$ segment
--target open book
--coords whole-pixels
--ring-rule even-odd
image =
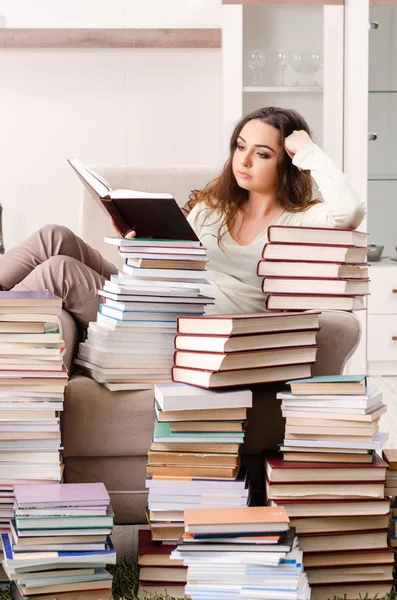
[[[108,182],[98,174],[87,167],[76,158],[68,161],[96,202],[111,217],[123,236],[132,230],[136,231],[137,238],[149,238],[198,241],[196,234],[184,216],[176,201],[170,193],[150,193],[123,189],[113,190]]]

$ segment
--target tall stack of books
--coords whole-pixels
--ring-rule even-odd
[[[215,507],[246,506],[249,501],[249,486],[245,472],[240,469],[239,451],[244,439],[244,425],[247,409],[252,406],[252,392],[248,390],[214,392],[180,384],[155,385],[156,418],[152,443],[148,454],[147,485],[149,490],[148,507],[148,518],[154,540],[176,542],[184,532],[183,511],[187,508],[210,506]]]
[[[389,547],[395,550],[397,547],[397,472],[397,449],[388,448],[383,450],[383,457],[388,466],[387,470],[386,479],[385,494],[391,497],[391,506],[389,528],[389,537],[388,539]]]
[[[304,310],[308,309],[325,310],[344,310],[348,311],[365,309],[364,297],[369,293],[367,254],[367,233],[348,229],[305,227],[297,227],[273,225],[268,228],[268,243],[263,247],[262,260],[258,262],[257,275],[263,278],[262,289],[266,296],[266,308],[270,310]]]
[[[204,598],[231,600],[240,598],[310,600],[310,590],[308,582],[302,566],[302,555],[294,530],[289,528],[289,521],[285,508],[255,507],[248,507],[239,509],[191,509],[185,511],[185,531],[182,542],[172,554],[177,560],[183,559],[184,563],[188,568],[185,592],[194,600],[200,600]]]
[[[15,518],[12,523],[11,533],[1,535],[4,556],[3,565],[8,577],[13,583],[13,598],[17,600],[29,599],[44,600],[55,596],[59,600],[69,600],[76,595],[92,600],[105,600],[111,598],[112,576],[106,571],[105,566],[116,562],[116,556],[110,537],[113,526],[113,515],[106,489],[102,483],[87,484],[29,485],[15,485]]]
[[[184,531],[184,510],[188,508],[215,507],[223,508],[248,506],[251,493],[246,471],[240,465],[239,451],[244,439],[244,426],[248,408],[252,407],[252,394],[251,390],[226,391],[211,391],[176,383],[155,385],[155,409],[156,415],[153,438],[148,455],[146,486],[149,490],[147,516],[153,544],[160,543],[166,546],[165,554],[169,557],[173,548],[169,546],[178,542]],[[146,593],[170,594],[171,588],[175,597],[184,597],[184,586],[186,582],[186,571],[182,569],[176,570],[174,561],[168,562],[158,571],[151,571],[149,581],[145,569],[140,572],[140,588]],[[147,548],[143,547],[140,552],[145,555]]]
[[[58,319],[62,306],[62,300],[49,292],[23,292],[1,291],[0,297],[0,532],[9,531],[9,522],[13,515],[14,492],[13,485],[20,483],[58,483],[62,476],[61,453],[61,441],[59,413],[63,410],[63,393],[68,378],[63,362],[64,342],[61,338]]]
[[[394,556],[387,543],[390,501],[385,495],[385,484],[387,464],[378,454],[388,436],[379,432],[379,419],[386,411],[381,392],[366,386],[366,376],[342,376],[321,377],[289,382],[292,391],[277,394],[282,401],[282,413],[286,420],[286,435],[281,450],[285,459],[269,458],[265,461],[267,497],[271,506],[285,506],[304,552],[303,562],[312,588],[312,600],[322,600],[346,594],[347,599],[388,593],[392,585]]]
[[[319,313],[313,311],[304,313],[268,313],[225,315],[179,316],[175,344],[176,349],[172,377],[174,381],[206,388],[255,384],[311,376],[311,363],[315,362],[317,352],[316,333],[319,327]]]
[[[120,255],[125,259],[122,271],[110,278],[98,292],[103,299],[97,318],[97,322],[89,324],[87,339],[80,345],[77,364],[85,368],[96,381],[103,383],[111,390],[152,388],[154,383],[170,381],[170,370],[172,365],[173,345],[178,315],[202,315],[207,304],[215,302],[209,295],[211,287],[206,278],[206,251],[198,241],[112,238],[106,238],[109,243],[118,243]]]

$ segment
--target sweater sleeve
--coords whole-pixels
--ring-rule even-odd
[[[295,154],[293,161],[294,165],[304,170],[310,170],[312,177],[317,185],[323,199],[321,203],[316,204],[300,214],[302,218],[301,225],[337,228],[357,228],[365,217],[366,208],[346,176],[316,144],[312,143]]]
[[[194,205],[194,206],[187,216],[187,220],[197,236],[200,240],[200,235],[202,228],[203,223],[202,222],[198,215],[203,208],[205,203],[199,202]]]

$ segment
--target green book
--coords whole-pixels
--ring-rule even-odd
[[[296,380],[291,380],[286,382],[287,384],[304,383],[359,383],[367,376],[362,374],[360,375],[335,375],[315,376],[311,378],[302,379]]]
[[[156,419],[155,421],[153,439],[154,442],[168,442],[183,443],[187,442],[196,443],[242,443],[244,439],[244,432],[171,432],[170,422],[160,422]]]

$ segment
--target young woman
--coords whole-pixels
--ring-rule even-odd
[[[271,224],[355,228],[360,224],[365,215],[365,208],[345,176],[311,139],[308,124],[296,111],[269,107],[257,110],[244,117],[236,126],[230,142],[230,156],[220,175],[203,189],[193,191],[185,208],[188,213],[187,218],[203,244],[207,248],[209,277],[212,281],[215,304],[210,310],[219,314],[260,312],[264,310],[264,296],[260,288],[261,280],[256,274],[256,267],[263,247],[267,240],[267,229]],[[4,289],[25,290],[48,289],[63,298],[64,307],[84,326],[96,318],[99,301],[96,291],[118,269],[65,227],[47,225],[32,235],[22,244],[12,249],[0,258],[0,284]],[[139,231],[129,233],[130,237],[139,236]]]

